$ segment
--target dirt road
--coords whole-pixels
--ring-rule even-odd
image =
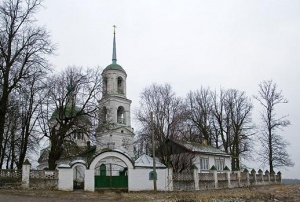
[[[116,201],[125,202],[145,202],[149,201],[166,202],[196,202],[200,201],[211,202],[258,202],[273,201],[296,202],[300,201],[300,184],[294,185],[279,185],[261,186],[246,188],[224,189],[204,191],[188,192],[160,192],[156,193],[148,192],[130,192],[130,193],[106,191],[94,192],[95,193],[82,191],[66,192],[54,190],[37,190],[29,189],[31,190],[13,189],[0,189],[0,202],[37,202],[41,201],[46,202],[69,202],[73,201],[75,202],[84,201],[95,202],[93,201],[108,202]]]

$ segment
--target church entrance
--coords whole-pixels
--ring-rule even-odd
[[[109,163],[107,164],[102,164],[98,167],[95,168],[96,172],[95,179],[95,188],[128,188],[128,182],[127,167],[117,164]]]

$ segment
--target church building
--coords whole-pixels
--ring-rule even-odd
[[[117,63],[116,44],[116,34],[114,29],[113,38],[113,45],[112,64],[108,65],[102,72],[103,86],[102,98],[99,101],[99,119],[96,134],[96,145],[90,147],[84,152],[66,161],[58,163],[59,176],[58,187],[59,190],[73,190],[78,185],[86,191],[93,191],[100,188],[117,188],[126,189],[130,191],[153,190],[154,171],[153,170],[153,160],[150,156],[144,155],[135,160],[133,145],[134,133],[131,124],[131,116],[130,111],[131,101],[127,97],[127,87],[126,83],[127,75],[126,71]],[[171,180],[170,182],[172,170],[159,162],[156,162],[156,176],[157,190],[167,191],[172,189]]]

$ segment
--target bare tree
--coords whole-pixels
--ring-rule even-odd
[[[7,113],[6,118],[4,134],[4,138],[3,140],[1,149],[0,168],[4,165],[6,165],[6,169],[13,169],[16,163],[15,156],[16,141],[15,141],[19,127],[20,118],[19,107],[18,102],[14,99],[13,99],[9,102],[8,111],[10,113]]]
[[[170,159],[171,154],[166,144],[166,140],[171,139],[179,139],[184,126],[184,122],[187,117],[185,107],[181,98],[177,97],[169,84],[161,85],[153,84],[149,87],[144,89],[145,90],[141,93],[140,106],[138,110],[135,113],[136,118],[140,125],[140,130],[137,132],[138,136],[138,144],[144,148],[137,148],[144,151],[144,152],[151,151],[152,144],[151,143],[151,132],[150,112],[153,111],[154,132],[156,144],[156,154],[158,158],[160,158],[161,162],[167,165],[171,164]]]
[[[11,170],[16,165],[18,169],[21,169],[26,156],[28,151],[31,152],[35,152],[38,146],[39,142],[39,134],[36,130],[37,122],[39,115],[39,109],[42,102],[44,98],[44,94],[42,92],[44,84],[42,82],[41,77],[45,75],[37,73],[23,81],[21,85],[13,90],[9,97],[9,106],[7,115],[6,120],[3,146],[2,155],[2,159],[6,156],[7,158],[8,156],[6,165],[10,164]],[[0,165],[3,165],[3,160],[0,160]]]
[[[232,141],[231,145],[230,150],[232,165],[233,170],[241,169],[240,162],[240,158],[248,156],[252,145],[251,142],[251,136],[254,134],[253,131],[254,126],[252,122],[251,114],[253,107],[251,100],[244,94],[246,93],[233,89],[227,91],[225,102],[226,102],[225,106],[229,112],[230,116],[232,135]]]
[[[234,89],[227,90],[221,90],[219,95],[215,92],[213,96],[214,103],[212,112],[213,110],[214,117],[212,126],[216,138],[220,137],[221,146],[225,151],[227,153],[231,155],[232,170],[240,169],[240,159],[248,156],[251,148],[251,137],[253,134],[253,129],[254,127],[252,123],[251,114],[253,107],[251,102],[249,98],[244,93]],[[219,140],[217,139],[214,141],[219,142]]]
[[[264,81],[259,84],[259,88],[258,95],[253,97],[262,105],[261,119],[262,121],[261,132],[261,136],[260,140],[262,147],[259,159],[263,164],[268,164],[271,173],[273,173],[275,167],[281,167],[283,166],[292,167],[294,164],[286,150],[288,143],[278,134],[278,130],[281,130],[286,127],[290,125],[290,121],[288,120],[286,115],[278,117],[275,111],[275,107],[280,104],[285,104],[289,101],[283,97],[282,92],[277,89],[277,85],[271,80],[269,81]]]
[[[98,101],[101,95],[102,83],[100,69],[88,69],[84,70],[76,67],[70,67],[59,75],[55,75],[49,78],[47,85],[48,85],[47,99],[44,106],[41,109],[44,113],[39,121],[45,137],[49,138],[51,144],[49,154],[48,165],[49,163],[49,169],[55,169],[57,160],[59,160],[65,148],[67,142],[71,142],[70,137],[77,129],[88,135],[92,132],[90,131],[92,123],[91,119],[97,117],[98,105]]]
[[[44,82],[42,78],[46,74],[40,74],[36,73],[29,78],[22,82],[23,85],[19,87],[18,91],[19,99],[20,107],[19,105],[20,115],[20,121],[19,125],[20,125],[18,144],[18,153],[16,154],[18,157],[17,162],[17,168],[21,169],[24,161],[27,154],[27,151],[34,152],[38,145],[40,137],[39,132],[36,128],[37,126],[37,121],[41,113],[39,109],[42,103],[45,98],[45,94],[43,94],[45,87]]]
[[[2,0],[0,7],[0,144],[2,144],[5,127],[5,118],[7,113],[8,107],[9,96],[13,89],[17,88],[23,80],[27,79],[37,72],[46,71],[49,67],[46,59],[46,55],[51,54],[54,48],[50,41],[49,35],[45,29],[38,26],[35,23],[34,15],[41,6],[41,0],[32,0],[28,1],[22,0]],[[1,149],[0,151],[0,157],[1,155]]]
[[[211,91],[207,88],[207,89],[201,87],[200,90],[198,90],[194,92],[190,92],[187,96],[186,102],[187,104],[187,109],[189,113],[189,120],[191,121],[192,125],[196,127],[197,129],[197,136],[199,136],[193,139],[194,141],[202,143],[204,141],[211,146],[213,138],[211,122],[212,118],[212,103],[213,105],[212,95]]]

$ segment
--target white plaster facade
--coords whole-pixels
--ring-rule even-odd
[[[230,156],[226,155],[222,156],[220,156],[213,154],[196,154],[193,161],[195,166],[198,168],[198,173],[208,173],[211,167],[213,166],[218,167],[215,165],[219,162],[216,161],[223,161],[224,163],[224,164],[221,169],[218,169],[218,172],[223,172],[224,167],[227,166],[229,169],[230,167],[230,162],[231,164]],[[200,161],[202,160],[200,159],[207,159],[208,161],[207,169],[202,167]]]
[[[128,177],[128,191],[146,191],[153,190],[154,185],[153,184],[153,180],[149,180],[149,173],[154,170],[151,168],[136,168],[129,172],[130,174]],[[157,190],[160,191],[171,191],[173,190],[172,181],[172,169],[162,168],[164,169],[156,169],[157,177],[157,182],[156,180],[157,186]]]
[[[99,102],[99,122],[98,131],[96,135],[97,143],[97,151],[100,152],[104,149],[108,148],[112,149],[117,148],[122,150],[129,154],[132,159],[134,157],[133,148],[133,141],[134,133],[131,127],[131,117],[130,112],[131,100],[126,98],[126,81],[127,75],[124,69],[120,65],[113,63],[105,68],[102,73],[103,83],[103,94],[102,98]]]

